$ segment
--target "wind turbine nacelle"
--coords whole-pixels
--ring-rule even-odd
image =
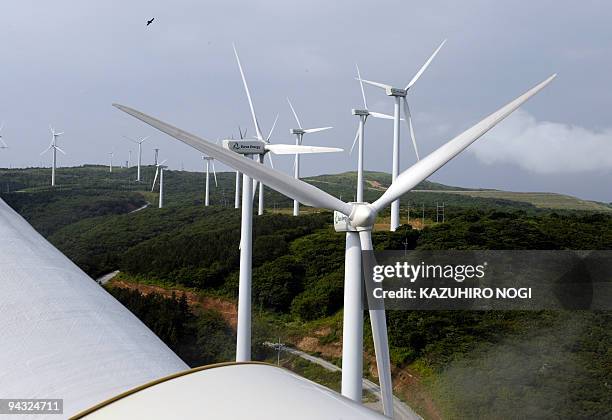
[[[385,88],[387,96],[393,96],[404,97],[408,94],[407,93],[405,89],[393,88],[387,88],[386,90]]]
[[[292,128],[294,129],[290,129],[290,134],[300,135],[301,134],[305,134],[305,130],[300,128]]]
[[[349,218],[344,214],[338,211],[334,211],[334,228],[336,232],[355,232],[358,230],[351,225]]]
[[[235,140],[227,139],[222,141],[223,147],[234,152],[247,155],[258,154],[262,155],[266,153],[265,145],[267,144],[263,141],[257,140]]]

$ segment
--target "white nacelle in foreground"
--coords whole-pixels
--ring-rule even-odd
[[[91,420],[113,420],[136,419],[158,420],[177,419],[249,419],[282,420],[345,419],[349,420],[370,419],[386,419],[382,415],[317,384],[276,366],[258,363],[232,363],[195,369],[153,383],[149,386],[142,387],[117,399],[102,404],[74,418],[76,419]]]

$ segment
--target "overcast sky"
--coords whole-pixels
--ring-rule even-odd
[[[238,135],[238,124],[255,133],[231,45],[236,42],[264,133],[269,130],[277,112],[281,116],[271,141],[277,143],[294,142],[288,131],[295,124],[285,98],[290,96],[304,126],[334,125],[335,129],[305,137],[305,144],[350,148],[358,122],[349,109],[363,106],[354,66],[358,62],[363,77],[403,87],[443,39],[449,40],[409,95],[421,156],[428,153],[551,74],[559,73],[558,79],[515,114],[434,175],[431,180],[460,186],[568,193],[590,199],[611,202],[612,140],[610,77],[612,73],[612,4],[605,1],[408,1],[163,1],[4,1],[0,7],[0,38],[3,44],[0,59],[0,121],[6,122],[2,135],[11,148],[0,150],[0,166],[49,165],[51,155],[38,155],[50,143],[49,123],[65,133],[58,143],[69,155],[59,157],[60,166],[108,162],[108,152],[115,151],[115,161],[127,161],[129,149],[137,150],[121,136],[152,136],[144,144],[143,162],[152,162],[154,146],[171,167],[200,171],[201,159],[198,153],[111,107],[112,101],[129,105],[208,139]],[[366,128],[366,169],[391,172],[392,123],[369,119]],[[302,161],[305,175],[355,170],[357,156],[345,154],[306,156]],[[366,87],[369,109],[392,113],[392,100],[377,88]],[[407,168],[416,161],[406,129],[402,125],[401,166]],[[291,158],[276,157],[276,168],[290,172]],[[148,28],[146,19],[156,18]]]

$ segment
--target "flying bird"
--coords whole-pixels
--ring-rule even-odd
[[[153,19],[148,20],[146,26],[148,26],[153,22],[155,18],[151,18]]]

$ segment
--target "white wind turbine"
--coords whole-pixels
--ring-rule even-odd
[[[8,146],[3,139],[1,132],[4,127],[4,122],[0,123],[0,149],[4,149],[8,148]]]
[[[161,162],[156,164],[156,170],[151,190],[152,191],[154,190],[156,181],[159,174],[159,204],[158,206],[160,209],[163,208],[163,197],[164,189],[163,178],[164,170],[168,167],[163,165],[167,160]]]
[[[359,123],[355,138],[350,150],[350,155],[358,141],[358,157],[357,180],[357,187],[356,202],[363,202],[364,186],[364,150],[365,130],[365,126],[368,116],[371,116],[375,118],[393,120],[393,116],[373,111],[369,111],[359,68],[356,64],[357,73],[359,81],[364,105],[364,109],[352,109],[352,114],[359,117]]]
[[[137,172],[137,177],[136,181],[139,182],[141,181],[141,171],[142,151],[142,144],[145,140],[149,138],[149,136],[146,136],[141,138],[137,140],[131,138],[127,136],[123,136],[123,137],[132,142],[137,144],[138,146],[138,151]],[[130,153],[131,155],[131,150]]]
[[[109,172],[112,173],[113,167],[113,160],[114,152],[109,152]]]
[[[205,206],[209,206],[209,171],[211,165],[213,173],[215,182],[215,187],[218,187],[217,178],[214,163],[214,158],[207,156],[202,155],[202,158],[205,162],[206,179],[205,184]]]
[[[43,151],[40,155],[44,155],[47,151],[51,150],[53,151],[52,172],[51,182],[51,186],[55,186],[55,178],[57,159],[57,151],[61,151],[60,152],[65,155],[67,154],[57,145],[57,138],[64,133],[62,132],[56,133],[52,126],[49,126],[50,130],[52,134],[52,140],[48,148]]]
[[[396,180],[399,173],[399,163],[400,115],[401,101],[403,101],[403,110],[412,141],[417,160],[419,160],[419,155],[413,128],[410,110],[406,97],[408,91],[416,82],[427,68],[443,46],[447,40],[444,40],[410,81],[404,88],[396,88],[389,85],[359,78],[365,83],[385,90],[386,95],[394,98],[394,116],[392,176],[392,183]],[[400,224],[399,213],[399,200],[395,200],[391,205],[391,215],[390,230],[395,231]]]
[[[372,203],[347,203],[307,183],[261,165],[194,135],[131,108],[116,104],[114,106],[140,120],[251,177],[255,178],[283,194],[309,205],[336,211],[334,218],[336,229],[350,233],[347,237],[345,266],[347,279],[357,278],[351,272],[361,273],[361,251],[372,251],[371,230],[379,212],[427,178],[514,111],[521,105],[551,82],[556,75],[548,78],[448,142],[400,174],[382,196]],[[363,342],[362,286],[360,282],[345,283],[344,300],[344,329],[349,330],[344,334],[342,371],[343,379],[342,394],[357,401],[361,401],[362,350]],[[370,309],[370,318],[384,411],[386,416],[393,417],[393,397],[385,312],[384,309]]]
[[[296,135],[296,145],[302,145],[304,133],[305,134],[313,133],[328,130],[334,127],[329,126],[317,128],[304,129],[301,124],[300,120],[289,98],[287,98],[288,103],[294,116],[299,128],[290,129],[290,133]],[[300,175],[300,154],[296,152],[294,159],[294,178],[299,179]],[[299,202],[296,200],[294,200],[293,207],[293,215],[298,217],[299,213]]]

